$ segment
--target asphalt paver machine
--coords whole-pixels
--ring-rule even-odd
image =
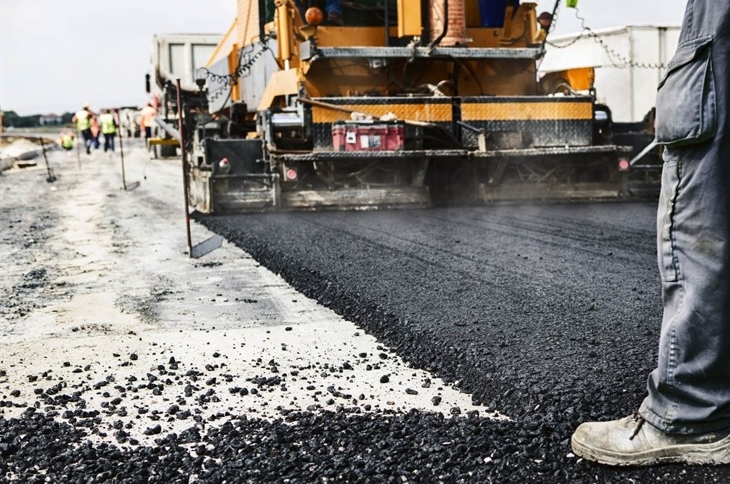
[[[612,143],[610,109],[597,104],[593,93],[555,87],[550,79],[539,81],[537,71],[549,27],[536,12],[536,4],[509,0],[377,0],[341,1],[341,17],[328,16],[328,2],[281,0],[238,0],[238,15],[206,66],[197,73],[198,92],[186,93],[183,111],[190,204],[205,214],[288,209],[359,209],[409,207],[531,199],[614,199],[626,196],[627,148]],[[590,69],[578,78],[574,83],[590,85]]]

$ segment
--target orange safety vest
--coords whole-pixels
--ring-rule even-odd
[[[142,128],[148,127],[152,127],[154,123],[154,118],[156,115],[156,111],[153,107],[149,106],[145,106],[140,112],[141,118],[140,124]]]

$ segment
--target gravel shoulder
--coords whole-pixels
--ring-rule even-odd
[[[140,181],[136,190],[123,191],[118,158],[99,152],[78,159],[75,152],[54,151],[48,156],[57,181],[48,183],[45,164],[0,173],[3,236],[0,240],[0,441],[0,476],[15,483],[49,479],[58,482],[92,482],[108,480],[137,482],[141,475],[151,482],[219,481],[220,469],[206,469],[222,458],[196,446],[242,445],[255,434],[267,435],[268,430],[299,424],[321,439],[331,422],[359,418],[368,427],[380,417],[396,421],[408,417],[474,419],[498,423],[509,418],[471,403],[471,397],[426,371],[415,369],[374,337],[296,290],[231,243],[197,260],[187,257],[181,175],[178,160],[149,160],[144,148],[134,144],[125,154],[127,182]],[[259,480],[259,460],[268,460],[268,453],[249,457],[257,465],[230,468],[231,475]],[[172,477],[154,466],[161,448],[181,467]],[[247,437],[220,438],[220,431],[235,425],[248,425]],[[327,474],[326,469],[295,466],[289,471],[293,476]],[[192,223],[192,237],[195,244],[213,235],[205,227]],[[93,453],[95,458],[72,465],[80,448]],[[98,462],[108,458],[109,475]],[[301,447],[302,440],[290,442],[293,449]],[[116,455],[127,455],[125,462],[116,462]],[[185,446],[176,442],[185,435]]]

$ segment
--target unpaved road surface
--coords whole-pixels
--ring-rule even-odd
[[[471,396],[402,360],[396,353],[353,324],[300,293],[230,243],[198,260],[188,258],[179,160],[151,160],[137,143],[126,154],[127,185],[141,184],[136,190],[122,191],[120,159],[95,151],[91,156],[55,151],[48,156],[57,181],[49,182],[42,158],[36,166],[0,173],[2,237],[0,247],[0,482],[223,482],[269,482],[288,477],[306,483],[340,470],[326,463],[341,451],[337,439],[357,438],[379,453],[380,432],[404,433],[403,419],[433,419],[439,425],[456,413],[455,421],[506,422],[507,417],[471,404]],[[197,244],[213,234],[194,222],[191,236]],[[350,418],[372,430],[361,434],[348,431]],[[381,473],[397,472],[379,463]]]
[[[127,182],[140,181],[135,191],[121,191],[119,160],[96,152],[89,157],[55,151],[50,159],[58,181],[48,184],[44,165],[0,174],[0,270],[0,482],[386,482],[546,483],[730,482],[730,468],[668,466],[651,469],[609,469],[572,456],[567,442],[575,425],[588,418],[609,419],[633,412],[643,398],[645,377],[654,362],[661,314],[654,249],[653,203],[480,207],[365,213],[309,213],[197,217],[204,225],[229,239],[221,248],[199,260],[187,258],[180,167],[175,160],[149,160],[141,146],[127,152]],[[194,244],[213,235],[201,224],[191,226]]]

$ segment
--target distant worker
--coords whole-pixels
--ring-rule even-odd
[[[98,149],[100,145],[99,138],[100,132],[100,128],[98,119],[95,115],[91,120],[91,132],[93,140],[92,143],[94,149]]]
[[[100,115],[99,119],[101,127],[101,131],[104,136],[104,152],[110,150],[114,153],[115,148],[114,142],[118,126],[113,113],[109,109],[105,109],[102,115]]]
[[[73,131],[67,129],[62,131],[60,135],[59,143],[64,150],[69,151],[73,149],[75,137]]]
[[[91,129],[92,125],[93,114],[89,109],[88,103],[84,103],[82,109],[75,113],[72,120],[75,124],[77,131],[81,134],[87,154],[90,154],[93,141],[93,137]]]
[[[157,114],[156,110],[151,102],[148,102],[144,108],[140,112],[140,125],[144,132],[145,139],[148,143],[152,135],[152,129],[154,122],[154,120]]]

